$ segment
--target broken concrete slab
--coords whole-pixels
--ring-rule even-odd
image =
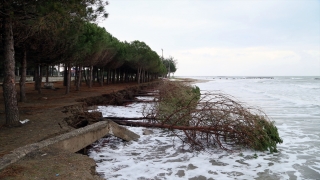
[[[119,125],[111,120],[105,119],[109,124],[110,130],[109,129],[109,134],[113,135],[117,137],[127,141],[136,140],[139,138],[140,138],[140,136],[127,129],[126,128]]]

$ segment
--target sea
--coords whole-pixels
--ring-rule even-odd
[[[212,179],[231,179],[286,180],[298,180],[303,179],[320,180],[320,77],[288,77],[271,77],[207,76],[176,77],[179,78],[190,78],[202,80],[192,84],[199,87],[202,93],[211,92],[219,92],[227,94],[249,106],[254,106],[264,111],[277,127],[280,136],[283,140],[283,144],[278,144],[278,153],[256,151],[248,149],[232,152],[212,148],[201,151],[194,151],[168,130],[155,128],[148,128],[153,134],[143,136],[144,127],[128,127],[128,129],[140,135],[138,141],[127,142],[112,136],[103,138],[92,145],[89,156],[95,160],[97,165],[96,169],[101,176],[106,179],[189,179],[193,180]],[[152,106],[152,103],[133,103],[125,106],[99,106],[98,111],[102,112],[104,116],[137,117],[141,117],[144,110],[148,106]],[[151,97],[139,97],[146,100]]]

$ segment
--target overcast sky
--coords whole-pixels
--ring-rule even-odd
[[[163,50],[164,57],[172,56],[178,60],[178,69],[175,76],[291,76],[320,76],[320,0],[314,0],[195,0],[109,0],[108,11],[109,17],[98,24],[103,27],[114,36],[120,40],[130,42],[134,40],[143,41],[161,56]]]

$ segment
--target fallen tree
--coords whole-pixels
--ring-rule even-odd
[[[203,149],[209,147],[219,147],[225,150],[233,150],[234,147],[241,148],[249,148],[261,151],[269,150],[271,152],[277,152],[276,144],[283,142],[279,136],[277,128],[264,112],[256,108],[247,107],[242,103],[236,100],[231,96],[220,93],[208,92],[201,95],[199,88],[176,82],[167,82],[159,88],[160,94],[159,99],[155,106],[148,109],[144,109],[143,114],[145,118],[143,122],[129,121],[125,118],[113,119],[118,123],[123,125],[166,128],[171,130],[182,140],[187,143],[192,147],[196,149]],[[180,130],[185,133],[176,133],[176,130]]]

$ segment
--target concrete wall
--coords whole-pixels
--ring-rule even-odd
[[[68,133],[49,139],[50,141],[55,142],[52,144],[48,146],[53,147],[58,149],[65,150],[66,150],[70,152],[76,152],[91,144],[97,140],[103,137],[108,134],[110,129],[108,121],[103,121],[85,127],[83,128],[77,129]]]
[[[106,121],[101,121],[91,125],[82,128],[76,129],[70,132],[36,143],[27,145],[16,149],[11,153],[4,156],[0,158],[0,170],[17,161],[32,152],[45,147],[51,147],[71,152],[76,152],[84,148],[89,145],[108,134],[110,134],[128,141],[138,139],[140,136],[134,133],[123,127],[122,127],[110,120],[104,120]]]
[[[139,138],[139,135],[138,135],[119,125],[110,120],[105,119],[105,121],[103,121],[87,126],[83,128],[77,129],[71,132],[50,139],[55,142],[51,146],[58,149],[66,150],[72,152],[76,152],[91,144],[101,138],[109,134],[113,135],[119,138],[123,139],[127,141],[135,140]]]

